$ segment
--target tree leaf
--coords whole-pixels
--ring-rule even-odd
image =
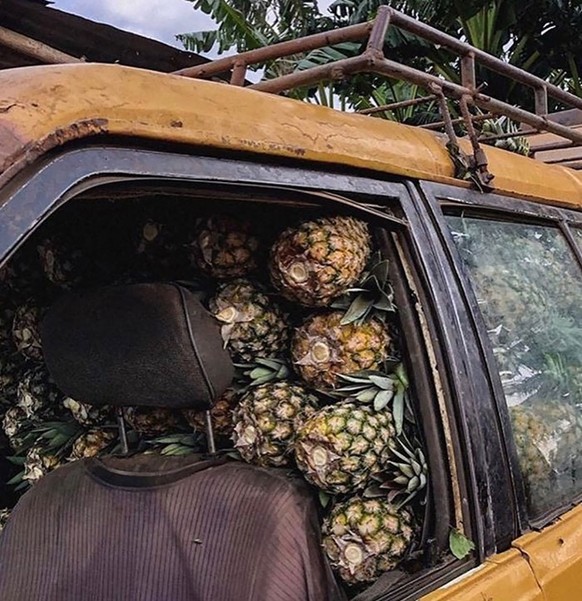
[[[326,508],[329,504],[331,500],[331,495],[321,490],[320,489],[318,494],[320,505],[324,508]]]
[[[458,559],[463,559],[469,555],[475,548],[475,544],[457,529],[451,529],[449,536],[449,548],[452,554]]]

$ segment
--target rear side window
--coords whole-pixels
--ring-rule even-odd
[[[582,430],[579,424],[582,404],[582,274],[574,254],[558,228],[537,224],[521,224],[464,216],[448,216],[447,220],[470,277],[488,331],[511,420],[514,439],[524,481],[530,517],[535,518],[568,502],[582,492]],[[582,245],[582,232],[578,232],[578,239]]]

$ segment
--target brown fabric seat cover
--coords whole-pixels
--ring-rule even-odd
[[[285,471],[268,470],[236,462],[223,463],[212,461],[184,464],[185,459],[147,456],[138,458],[80,461],[60,468],[43,478],[18,504],[0,538],[0,600],[5,601],[336,601],[343,598],[322,555],[315,502],[303,481],[289,477]]]

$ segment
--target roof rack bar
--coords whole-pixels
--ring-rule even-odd
[[[474,91],[476,88],[475,58],[473,52],[469,52],[461,58],[461,81],[463,86]]]
[[[420,125],[418,126],[424,129],[433,130],[440,130],[445,124],[443,120],[438,122],[428,123]],[[475,123],[488,120],[496,117],[497,116],[491,113],[488,113],[480,115],[472,115],[471,120]],[[458,124],[465,123],[465,119],[463,117],[459,117],[452,120],[452,124]]]
[[[396,110],[400,108],[405,108],[434,101],[438,98],[434,94],[422,97],[401,101],[360,110],[356,111],[359,114],[372,114],[380,112]]]
[[[570,105],[582,109],[582,99],[551,84],[538,77],[455,38],[428,25],[391,8],[384,6],[377,11],[388,10],[392,12],[391,22],[396,26],[415,34],[434,43],[447,46],[462,56],[472,54],[475,60],[486,67],[500,74],[508,77],[523,84],[534,88],[545,87],[549,95]]]
[[[548,115],[548,95],[546,86],[540,86],[534,88],[535,107],[535,111],[537,115]]]
[[[237,61],[248,65],[264,62],[278,58],[350,41],[366,40],[371,32],[375,22],[368,22],[326,32],[315,34],[301,38],[278,43],[214,61],[208,64],[190,67],[173,72],[176,75],[197,78],[207,78],[232,69]]]

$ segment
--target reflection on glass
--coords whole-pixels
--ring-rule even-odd
[[[582,273],[567,242],[558,229],[534,224],[519,224],[450,215],[447,220],[461,255],[468,269],[475,293],[488,330],[510,414],[531,516],[538,516],[567,502],[582,491]],[[579,239],[582,245],[582,231]]]

